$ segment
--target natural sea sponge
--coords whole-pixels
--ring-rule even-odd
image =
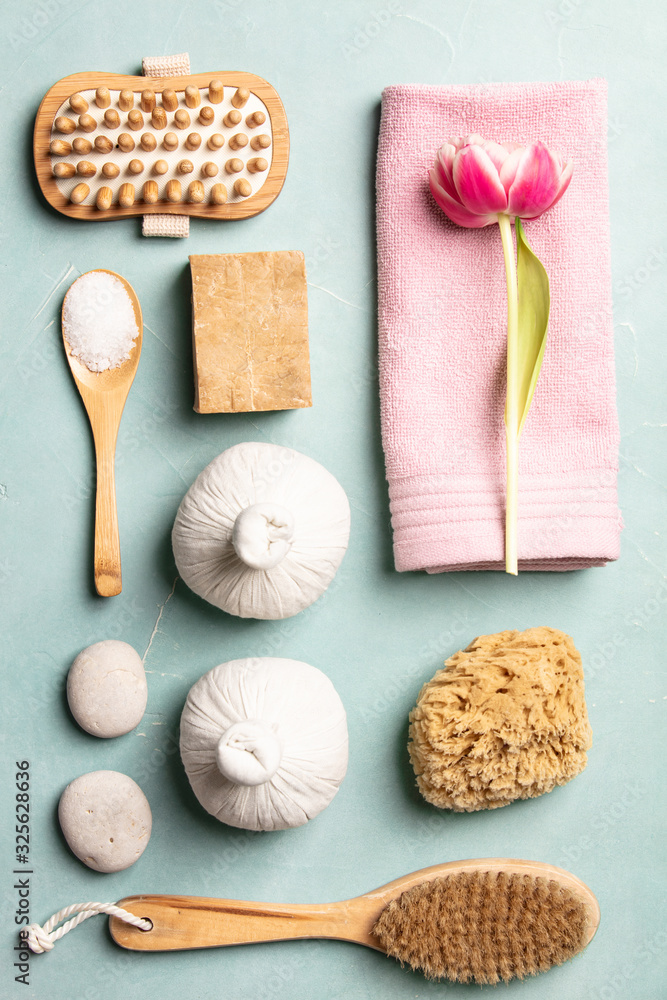
[[[538,627],[522,631],[507,631],[477,638],[464,650],[453,655],[420,692],[417,704],[410,714],[410,742],[408,748],[420,790],[427,800],[438,807],[467,812],[501,807],[517,799],[533,798],[568,782],[585,768],[592,738],[585,702],[581,657],[570,637],[557,629]]]

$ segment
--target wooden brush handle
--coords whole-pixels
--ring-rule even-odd
[[[143,931],[114,917],[110,918],[110,931],[115,942],[125,948],[140,951],[167,951],[303,938],[328,938],[355,942],[383,952],[384,946],[372,932],[378,918],[390,901],[416,886],[442,877],[464,873],[497,873],[515,874],[554,881],[577,896],[586,908],[588,918],[586,932],[580,947],[585,947],[594,935],[599,923],[599,907],[591,890],[570,873],[545,863],[503,858],[487,858],[444,863],[412,873],[356,898],[329,904],[276,904],[189,896],[139,895],[122,899],[118,905],[138,917],[151,919],[152,930]],[[417,924],[409,933],[419,935],[429,931],[417,917]]]
[[[105,407],[102,420],[97,423],[94,430],[97,472],[95,526],[94,567],[94,576],[97,593],[101,596],[114,596],[120,594],[122,589],[121,560],[115,486],[115,449],[119,418],[113,407]]]
[[[122,900],[118,905],[138,916],[151,919],[153,926],[151,931],[142,931],[114,917],[110,918],[110,931],[115,942],[126,949],[145,951],[167,951],[303,938],[331,938],[358,942],[374,946],[367,931],[377,916],[377,903],[371,907],[372,913],[368,914],[363,898],[330,904],[315,905],[262,903],[186,896],[140,895]]]

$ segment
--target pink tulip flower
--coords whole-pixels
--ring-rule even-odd
[[[547,333],[550,298],[548,278],[544,268],[527,243],[520,220],[535,219],[556,203],[566,191],[572,177],[573,163],[552,152],[540,141],[523,146],[515,142],[495,143],[473,133],[467,137],[453,137],[438,150],[435,163],[429,174],[430,189],[436,202],[450,220],[462,227],[477,228],[498,224],[504,253],[508,304],[507,349],[507,391],[504,421],[506,426],[506,469],[505,565],[507,574],[517,575],[518,568],[518,443],[541,367]],[[515,260],[511,222],[515,222],[517,255]]]
[[[554,205],[564,194],[572,177],[573,163],[552,152],[540,141],[524,146],[511,142],[500,144],[473,134],[466,137],[455,137],[444,144],[437,153],[435,164],[429,175],[431,192],[443,212],[456,224],[469,228],[478,228],[497,223],[500,215],[523,219],[534,219]]]

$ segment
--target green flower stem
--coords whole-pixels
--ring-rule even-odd
[[[505,551],[506,573],[518,575],[517,536],[519,416],[518,409],[518,349],[518,289],[511,224],[508,215],[499,214],[498,219],[504,254],[507,288],[508,309],[507,332],[507,398],[505,414],[506,432],[506,496]]]

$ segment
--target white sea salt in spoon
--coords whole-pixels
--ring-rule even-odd
[[[73,283],[67,294],[63,307],[62,319],[63,333],[69,345],[71,355],[83,362],[90,371],[99,372],[118,367],[130,357],[130,352],[139,333],[132,302],[121,280],[108,271],[96,270],[84,274]]]
[[[69,365],[88,414],[95,442],[97,473],[94,568],[96,590],[102,597],[120,594],[122,588],[120,554],[115,491],[114,458],[119,424],[128,393],[136,373],[142,346],[142,315],[138,299],[131,285],[121,276],[106,270],[94,270],[83,275],[70,286],[63,304],[63,340]]]

